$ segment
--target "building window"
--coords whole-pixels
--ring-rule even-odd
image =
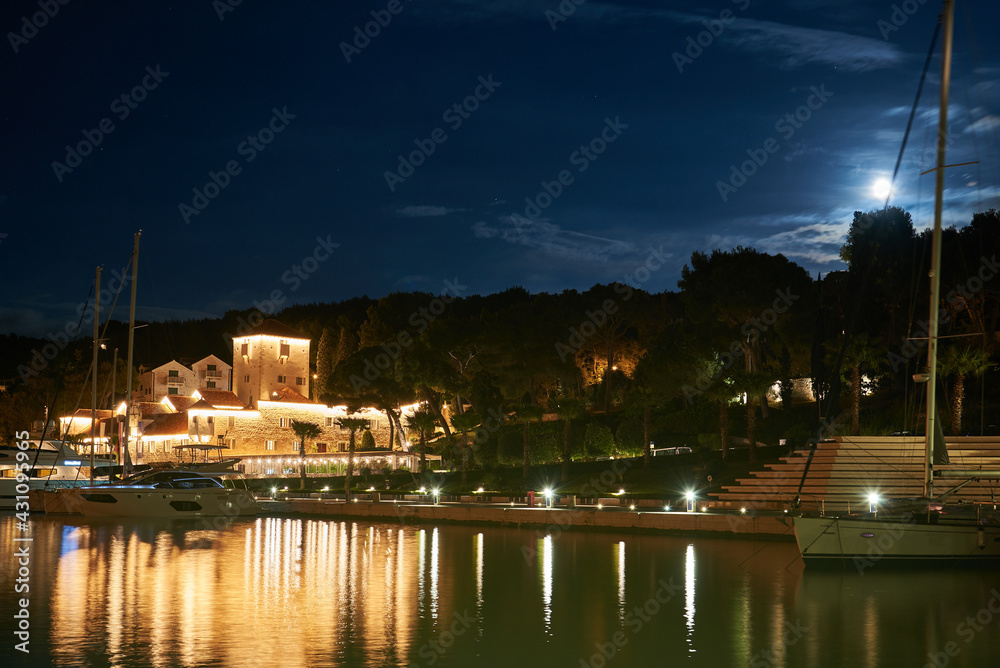
[[[276,442],[273,440],[267,440],[266,443],[266,449],[271,451],[275,450]]]
[[[296,385],[300,386],[304,385],[305,381],[306,380],[302,377],[296,377]]]
[[[208,365],[207,366],[207,370],[211,372],[213,372],[217,370],[215,364],[210,364]]]
[[[175,378],[177,378],[179,374],[178,370],[168,370],[168,377]]]
[[[278,375],[277,378],[277,382],[280,383],[285,383],[286,381],[286,376],[280,375]]]
[[[316,443],[317,451],[317,453],[322,454],[328,453],[327,452],[327,444],[325,443]]]
[[[226,443],[227,446],[231,449],[235,448],[236,440],[236,439],[231,437],[225,439]]]
[[[298,452],[300,451],[301,446],[301,442],[299,441],[293,441],[292,446],[293,451]]]
[[[167,391],[168,391],[168,395],[177,395],[178,393],[178,388],[174,387],[169,387]]]
[[[369,425],[371,430],[377,430],[379,427],[379,420],[374,419],[369,421]]]
[[[286,340],[281,340],[279,344],[279,358],[288,358],[290,355],[290,346]]]
[[[206,386],[207,388],[212,389],[216,388],[216,384],[215,381],[207,381]]]
[[[207,424],[213,424],[214,422],[214,417],[212,416],[207,416]]]
[[[230,429],[235,427],[235,416],[229,416],[228,421]]]
[[[325,427],[329,427],[333,426],[333,418],[331,417],[326,417],[325,420]]]
[[[279,420],[279,427],[287,427],[288,425],[288,418],[284,417],[280,417]]]
[[[250,343],[243,343],[241,347],[241,354],[244,358],[248,358],[250,354]]]
[[[248,374],[244,376],[244,382],[250,382],[250,375]]]
[[[338,442],[338,448],[340,452],[347,452],[348,450],[348,443],[344,442],[340,442],[339,444]]]

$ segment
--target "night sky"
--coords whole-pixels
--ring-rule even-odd
[[[140,319],[213,318],[279,294],[285,305],[418,290],[439,293],[449,286],[484,295],[519,285],[532,292],[557,292],[621,280],[654,292],[677,289],[678,273],[693,251],[746,245],[787,256],[815,274],[843,268],[837,254],[854,211],[880,207],[872,185],[891,174],[939,8],[937,1],[873,2],[866,0],[600,1],[546,0],[200,1],[109,3],[7,0],[2,8],[2,165],[0,175],[0,333],[43,335],[74,319],[99,263],[107,280],[126,266],[134,232],[142,229],[138,299]],[[958,0],[949,162],[982,161],[948,171],[946,223],[965,224],[973,212],[998,206],[997,127],[1000,123],[1000,3]],[[940,64],[935,60],[892,201],[912,212],[918,230],[930,225],[933,177],[917,175],[932,166]],[[127,301],[114,316],[127,319]]]

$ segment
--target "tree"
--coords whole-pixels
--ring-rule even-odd
[[[523,468],[522,475],[523,479],[527,480],[530,466],[531,454],[531,444],[530,423],[536,420],[540,421],[544,413],[543,409],[539,406],[532,404],[524,404],[515,409],[516,420],[522,424],[523,456]]]
[[[313,384],[313,396],[318,397],[321,392],[327,387],[335,362],[336,350],[329,331],[327,328],[323,328],[318,345],[316,363],[316,378]]]
[[[407,422],[407,428],[419,436],[420,469],[422,474],[426,472],[426,454],[427,446],[426,444],[427,436],[434,433],[437,423],[437,419],[433,412],[427,409],[422,409],[414,412]]]
[[[317,437],[321,434],[321,429],[319,425],[304,421],[292,420],[291,425],[293,431],[299,439],[300,451],[300,459],[303,460],[300,464],[300,489],[306,490],[306,466],[304,461],[306,453],[306,444],[308,439]]]
[[[957,436],[961,434],[961,430],[965,391],[964,386],[967,375],[982,376],[992,365],[988,353],[982,349],[969,346],[950,346],[943,351],[939,361],[939,365],[943,374],[954,376],[952,403],[952,435]]]
[[[464,486],[467,482],[467,473],[470,450],[467,440],[467,433],[471,430],[475,429],[481,422],[481,417],[475,412],[470,410],[463,413],[455,414],[451,416],[451,423],[455,430],[460,432],[459,445],[462,460],[461,465],[461,481]]]
[[[756,438],[757,426],[756,409],[757,397],[765,396],[769,388],[773,386],[776,379],[773,373],[765,371],[738,374],[735,379],[737,388],[746,394],[747,418],[747,436],[749,444],[749,459],[751,463],[756,462]]]
[[[877,339],[872,339],[866,334],[862,333],[855,336],[848,345],[845,351],[844,360],[849,375],[847,379],[851,387],[852,401],[852,416],[851,431],[852,435],[860,435],[859,415],[860,411],[860,399],[862,392],[862,381],[864,373],[875,373],[884,362],[885,354]]]
[[[349,443],[348,460],[345,478],[345,492],[346,498],[349,502],[351,498],[351,486],[354,468],[355,443],[356,433],[360,430],[366,430],[370,428],[370,422],[366,419],[345,417],[343,418],[338,418],[337,423],[341,428],[349,430]]]
[[[584,415],[585,411],[580,401],[572,399],[562,399],[556,407],[556,411],[560,418],[564,421],[561,477],[561,481],[565,483],[569,478],[569,470],[571,447],[571,429],[572,421]]]
[[[375,450],[377,446],[373,435],[369,428],[363,431],[362,435],[361,446],[362,452]]]

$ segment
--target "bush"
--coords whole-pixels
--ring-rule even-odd
[[[633,457],[643,455],[644,441],[642,420],[632,418],[624,420],[619,425],[615,435],[615,441],[616,445],[615,452],[616,456],[627,457]]]
[[[370,430],[363,430],[363,435],[361,441],[361,451],[370,451],[376,449],[376,445],[374,437]]]
[[[515,429],[507,429],[502,432],[499,439],[498,452],[498,460],[501,465],[508,466],[515,466],[523,463],[523,438],[521,428]]]
[[[615,445],[614,438],[610,430],[606,425],[597,422],[593,422],[587,425],[584,438],[584,456],[590,458],[601,456],[607,456],[613,454]]]

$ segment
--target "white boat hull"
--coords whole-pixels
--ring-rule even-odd
[[[80,512],[86,516],[125,517],[175,517],[254,516],[262,511],[249,490],[231,489],[162,489],[118,487],[86,487],[79,490]]]
[[[975,561],[1000,559],[1000,527],[995,524],[977,524],[973,522],[940,521],[932,524],[915,522],[912,516],[893,520],[857,517],[793,517],[797,543],[806,564],[852,560],[860,567],[885,559],[897,561]]]

